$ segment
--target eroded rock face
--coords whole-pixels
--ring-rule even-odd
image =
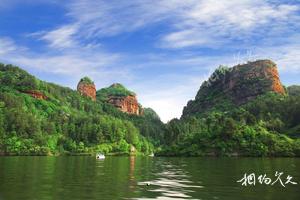
[[[131,114],[139,115],[141,114],[141,110],[140,110],[138,102],[136,98],[136,96],[109,96],[108,101],[108,103],[112,104],[114,106],[123,112],[125,112]]]
[[[30,90],[25,92],[23,92],[33,97],[34,98],[42,100],[46,100],[48,97],[41,92],[34,90]]]
[[[238,65],[232,68],[229,68],[229,71],[224,74],[224,76],[220,78],[220,80],[216,82],[216,85],[212,84],[212,88],[218,87],[224,92],[230,96],[235,103],[239,105],[245,103],[250,100],[253,99],[259,95],[272,91],[284,95],[285,91],[280,81],[278,72],[276,64],[269,60],[260,60],[258,61],[252,62],[242,65]]]
[[[89,97],[94,101],[96,100],[96,88],[94,84],[92,83],[86,83],[82,81],[81,81],[78,83],[77,90],[81,95]]]
[[[276,65],[272,68],[270,68],[266,69],[266,77],[270,78],[272,81],[272,86],[271,84],[272,91],[282,94],[285,94],[286,92],[282,84],[281,83],[278,71]]]
[[[208,109],[221,102],[221,103],[227,100],[237,105],[240,105],[245,103],[252,99],[256,98],[257,96],[271,91],[280,94],[285,94],[285,90],[280,81],[280,80],[276,64],[269,60],[257,60],[259,61],[250,62],[246,64],[240,65],[235,66],[231,68],[227,68],[221,67],[216,70],[209,79],[202,84],[196,96],[195,100],[189,101],[187,106],[184,108],[183,115],[187,115],[193,113],[201,112]]]

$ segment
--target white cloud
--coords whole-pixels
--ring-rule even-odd
[[[161,47],[172,48],[182,48],[192,46],[208,46],[208,45],[212,46],[216,46],[220,41],[217,41],[217,39],[210,36],[208,36],[206,32],[197,30],[196,29],[192,29],[190,30],[183,30],[171,33],[167,35],[162,38]]]
[[[72,17],[82,28],[81,30],[83,34],[87,37],[108,36],[114,35],[135,30],[149,24],[157,22],[167,17],[163,11],[157,5],[159,1],[142,0],[122,1],[114,0],[110,1],[100,0],[96,1],[92,0],[77,0],[66,6],[69,10],[68,16]]]
[[[9,38],[5,37],[1,38],[0,36],[0,56],[3,55],[4,55],[15,50],[16,50],[16,46],[14,42],[14,41]]]
[[[66,15],[72,19],[71,23],[60,26],[53,30],[40,34],[40,39],[46,40],[51,47],[58,48],[70,47],[85,40],[117,35],[122,33],[129,32],[160,22],[164,22],[168,29],[159,35],[159,46],[166,48],[207,47],[217,48],[221,45],[230,45],[232,41],[237,40],[247,41],[252,35],[259,34],[263,38],[281,31],[288,31],[290,24],[299,19],[297,12],[300,6],[294,4],[276,3],[266,0],[184,0],[139,0],[123,1],[113,0],[109,1],[101,0],[73,0],[64,4],[68,11]]]
[[[10,38],[0,38],[0,61],[3,62],[10,63],[21,66],[22,68],[29,69],[48,74],[51,76],[56,75],[62,75],[66,77],[71,77],[76,82],[83,76],[87,75],[93,77],[96,83],[106,84],[110,84],[116,76],[121,82],[132,79],[132,73],[130,73],[129,69],[124,69],[120,64],[121,55],[116,53],[108,53],[96,47],[85,47],[66,49],[58,52],[54,51],[49,51],[46,53],[37,53],[29,49],[16,45],[14,41]],[[75,87],[74,81],[71,87]]]
[[[191,5],[191,9],[186,12],[183,17],[187,20],[192,20],[190,21],[186,21],[186,24],[190,25],[190,22],[197,26],[197,24],[201,23],[209,25],[214,25],[221,26],[225,28],[246,29],[252,28],[262,24],[269,23],[272,19],[272,22],[288,19],[289,15],[298,10],[298,6],[292,5],[282,4],[276,5],[267,2],[269,1],[253,0],[225,0],[221,1],[215,0],[207,0],[203,1],[198,1],[198,3]]]
[[[281,4],[277,5],[269,3],[268,1],[254,0],[225,0],[221,1],[213,0],[204,0],[200,1],[187,1],[190,2],[188,7],[177,15],[176,21],[173,25],[176,30],[162,37],[162,46],[172,48],[178,48],[192,46],[215,46],[219,44],[223,44],[228,43],[232,40],[237,39],[241,39],[245,40],[257,32],[266,31],[265,34],[268,35],[268,31],[274,31],[273,27],[280,26],[287,26],[288,23],[296,17],[299,6],[293,5]]]
[[[76,30],[72,29],[71,34],[75,34],[79,35],[81,39],[85,38],[111,36],[126,32],[134,31],[143,27],[149,25],[163,21],[167,24],[171,30],[162,34],[161,39],[161,46],[171,48],[180,48],[192,46],[214,46],[218,44],[228,43],[231,39],[247,39],[258,31],[272,31],[274,27],[279,26],[286,27],[292,21],[299,19],[296,14],[299,9],[299,5],[286,4],[282,3],[275,3],[265,0],[196,0],[165,0],[155,1],[151,0],[111,1],[97,0],[77,0],[65,5],[68,10],[67,16],[71,17],[74,21],[72,26],[78,26]],[[60,27],[56,30],[52,31],[46,39],[53,40],[56,45],[56,37],[51,34],[61,33],[65,34],[65,30]]]
[[[36,35],[41,35],[40,39],[44,40],[48,42],[49,42],[49,46],[53,48],[68,48],[73,47],[76,45],[76,41],[73,38],[74,34],[78,31],[78,27],[75,25],[67,25],[59,28],[45,33],[43,32],[35,34]]]

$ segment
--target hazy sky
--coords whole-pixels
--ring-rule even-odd
[[[143,106],[153,108],[165,122],[175,117],[180,117],[183,108],[189,99],[193,99],[203,80],[207,78],[213,70],[221,64],[230,66],[250,60],[259,59],[273,59],[278,65],[282,81],[284,85],[300,84],[300,1],[260,0],[0,0],[0,62],[16,64],[43,80],[57,83],[75,89],[80,78],[87,75],[94,80],[98,89],[118,81],[138,94],[138,99]]]

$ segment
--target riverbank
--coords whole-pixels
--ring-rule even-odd
[[[236,153],[229,153],[221,155],[220,155],[213,153],[207,153],[199,155],[195,155],[175,154],[163,154],[157,153],[159,154],[155,154],[155,157],[196,157],[203,158],[207,157],[207,158],[211,157],[220,158],[224,157],[224,158],[228,157],[245,158],[249,157],[258,158],[282,158],[286,157],[295,158],[299,158],[300,156],[300,155],[273,155],[261,156],[244,154]],[[26,154],[6,153],[0,153],[0,157],[13,156],[25,156],[23,157],[30,156],[46,156],[52,157],[69,156],[96,156],[97,153],[82,153],[64,152],[66,153],[54,154],[50,153],[46,154]],[[105,156],[113,156],[111,157],[123,156],[128,157],[133,156],[137,156],[148,157],[151,155],[147,155],[140,153],[136,154],[124,153],[107,153],[109,154],[105,154]]]
[[[99,152],[80,152],[82,153],[74,152],[54,153],[49,152],[45,153],[14,153],[4,152],[0,152],[0,156],[97,156],[95,155]],[[109,153],[106,153],[105,156],[148,156],[148,155],[138,152],[134,153],[120,152],[113,152]]]

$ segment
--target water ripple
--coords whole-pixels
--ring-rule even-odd
[[[164,166],[164,170],[162,172],[154,174],[156,178],[152,180],[139,182],[138,185],[145,188],[150,196],[156,196],[154,197],[148,197],[134,198],[138,200],[155,199],[166,199],[164,200],[173,199],[171,200],[178,199],[193,199],[191,195],[194,192],[195,188],[204,188],[200,185],[197,185],[189,179],[191,177],[181,169],[175,168],[175,166],[169,164]]]

